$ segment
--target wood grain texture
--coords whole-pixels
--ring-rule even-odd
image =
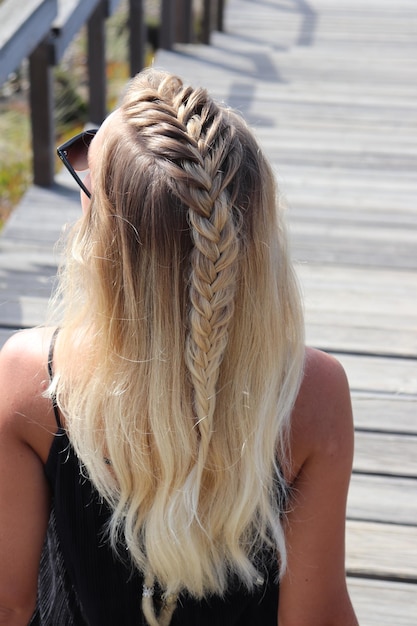
[[[415,617],[417,613],[417,595],[415,585],[405,583],[348,577],[348,584],[349,591],[361,626],[410,626],[415,623]]]
[[[27,0],[17,8],[15,0],[6,0],[0,7],[0,86],[4,83],[10,73],[14,72],[25,58],[31,54],[36,47],[49,32],[53,20],[57,13],[57,0]]]
[[[364,522],[353,520],[347,520],[347,555],[346,566],[350,575],[360,575],[372,578],[377,573],[378,577],[389,580],[393,578],[417,584],[417,528],[413,526],[406,526],[387,524],[379,522]]]
[[[417,478],[402,478],[397,476],[375,475],[366,474],[355,470],[352,476],[349,493],[347,514],[349,519],[359,521],[382,522],[391,524],[415,526],[417,518]]]

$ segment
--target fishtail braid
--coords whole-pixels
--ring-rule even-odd
[[[228,340],[228,326],[234,310],[234,301],[237,267],[236,261],[239,253],[238,220],[227,189],[227,184],[237,171],[241,161],[241,149],[233,128],[225,125],[216,105],[208,99],[205,91],[201,89],[186,94],[178,108],[178,119],[185,127],[189,136],[195,140],[201,159],[197,162],[182,162],[188,174],[188,193],[182,193],[187,196],[188,216],[194,245],[190,259],[191,268],[189,290],[190,303],[189,320],[189,330],[186,349],[186,361],[193,385],[195,415],[200,435],[199,472],[200,477],[207,459],[208,449],[213,430],[213,420],[216,404],[216,388],[220,367]]]
[[[195,417],[200,436],[199,465],[204,466],[213,428],[213,419],[216,403],[216,385],[228,338],[228,325],[234,310],[234,298],[239,247],[238,233],[240,217],[227,187],[241,165],[243,151],[234,126],[226,124],[224,114],[202,88],[195,89],[175,82],[172,77],[142,91],[142,102],[134,102],[135,114],[131,118],[141,137],[156,156],[162,157],[173,192],[187,210],[193,245],[190,257],[189,300],[189,326],[185,358],[192,382]]]

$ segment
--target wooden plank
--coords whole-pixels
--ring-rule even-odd
[[[411,525],[416,525],[417,517],[417,480],[383,476],[376,476],[353,473],[349,491],[347,512],[348,518],[363,521],[376,521],[394,524]]]
[[[399,272],[391,268],[375,268],[368,265],[358,268],[351,266],[297,263],[297,272],[302,288],[306,309],[307,339],[309,343],[326,348],[339,345],[345,350],[409,356],[417,356],[417,272],[413,270]],[[414,253],[415,243],[413,247],[406,248],[405,254],[411,258],[417,257]],[[374,250],[375,244],[369,249]],[[399,239],[398,246],[402,245]]]
[[[396,435],[356,431],[355,436],[354,470],[360,472],[417,478],[417,436]]]
[[[417,583],[417,527],[395,525],[348,520],[346,528],[346,563],[347,571],[350,576],[359,576],[376,577],[401,581]]]
[[[352,315],[352,324],[349,325],[348,315],[332,313],[324,311],[320,322],[320,312],[306,309],[306,340],[308,345],[318,347],[326,351],[340,351],[356,353],[370,353],[382,357],[386,356],[413,357],[417,358],[414,334],[409,332],[406,318],[404,322],[405,329],[401,326],[402,316],[398,315],[398,328],[393,327],[394,317],[385,316],[383,312],[375,321],[375,326],[371,327],[371,319],[359,311]]]
[[[274,157],[271,149],[265,150],[273,160],[282,192],[284,192],[292,214],[311,221],[314,217],[313,211],[318,213],[318,219],[326,211],[332,221],[338,218],[355,220],[359,224],[366,218],[378,228],[378,217],[381,216],[381,224],[389,223],[396,227],[410,223],[414,229],[416,218],[413,203],[413,196],[417,188],[417,184],[412,172],[401,170],[392,171],[371,169],[332,168],[332,177],[328,173],[328,167],[302,163],[286,164],[284,155],[279,161],[279,155]],[[411,129],[415,121],[411,120],[406,126]],[[399,213],[392,211],[392,205],[398,208]],[[307,110],[304,115],[312,114]],[[335,112],[328,112],[329,116]]]
[[[355,424],[356,428],[362,429],[372,430],[376,432],[407,433],[417,435],[417,398],[409,397],[398,397],[394,395],[383,394],[377,395],[365,393],[352,393],[352,402]]]
[[[51,189],[31,187],[23,199],[18,210],[13,213],[6,226],[0,239],[0,325],[4,330],[4,335],[0,336],[1,342],[9,335],[8,328],[24,328],[44,323],[47,309],[47,304],[54,282],[60,255],[55,245],[61,234],[65,223],[73,223],[80,215],[80,207],[79,194],[67,173],[63,170],[57,178],[57,184]]]
[[[16,10],[16,0],[5,0],[0,6],[0,85],[5,82],[9,74],[17,69],[20,64],[37,46],[48,35],[51,24],[57,13],[57,0],[27,0],[19,6],[19,10]]]
[[[348,587],[354,608],[361,626],[415,626],[417,611],[417,586],[413,584],[387,581],[360,579],[348,576]]]
[[[392,229],[385,227],[377,227],[370,224],[359,225],[354,223],[343,223],[336,219],[325,223],[306,221],[301,223],[293,220],[291,224],[291,235],[293,251],[293,258],[299,263],[311,262],[325,264],[331,263],[336,265],[347,264],[354,267],[372,267],[376,269],[389,268],[396,268],[410,270],[417,270],[417,260],[415,255],[417,228],[409,229],[397,229],[394,239]]]
[[[21,296],[36,296],[48,299],[56,273],[56,266],[50,264],[49,259],[43,264],[39,264],[38,259],[32,265],[26,267],[19,265],[15,268],[6,269],[0,268],[0,287],[1,291],[0,302],[0,306],[3,307],[5,302],[10,302],[14,300],[18,300]]]
[[[65,225],[73,222],[81,216],[80,199],[79,189],[75,182],[66,170],[62,169],[55,179],[56,183],[50,188],[30,187],[22,199],[17,210],[12,213],[3,230],[0,239],[0,246],[4,246],[21,244],[29,247],[42,245],[45,251],[45,244],[49,244],[50,251],[59,238]]]
[[[402,396],[415,398],[417,391],[417,374],[416,359],[396,358],[372,356],[365,354],[348,354],[334,352],[335,356],[339,359],[346,370],[352,391],[378,392],[382,394],[394,394],[400,397]]]
[[[29,296],[22,296],[17,299],[10,299],[1,302],[0,306],[1,324],[3,327],[22,328],[29,328],[44,323],[46,316],[48,299],[43,297]]]
[[[81,28],[88,20],[98,5],[100,4],[101,0],[58,0],[58,14],[53,25],[53,30],[55,35],[53,44],[54,50],[54,64],[59,63],[68,46]]]

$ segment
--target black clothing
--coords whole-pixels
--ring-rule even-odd
[[[31,622],[31,626],[146,626],[141,610],[143,577],[130,565],[128,557],[125,564],[116,555],[106,540],[104,533],[110,514],[108,506],[102,500],[90,481],[83,473],[79,461],[61,424],[56,410],[58,430],[52,444],[45,471],[52,493],[52,509],[40,569],[37,611]],[[212,596],[202,601],[197,601],[185,595],[180,595],[170,626],[272,626],[277,624],[278,590],[275,571],[265,574],[265,582],[251,594],[238,584],[231,584],[229,593],[223,598]],[[50,357],[50,373],[52,368],[52,345]]]

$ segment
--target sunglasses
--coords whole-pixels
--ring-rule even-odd
[[[77,172],[81,172],[89,169],[88,160],[88,149],[98,129],[92,129],[83,132],[77,135],[57,148],[57,154],[69,172],[86,195],[91,199],[91,193],[84,184]]]

